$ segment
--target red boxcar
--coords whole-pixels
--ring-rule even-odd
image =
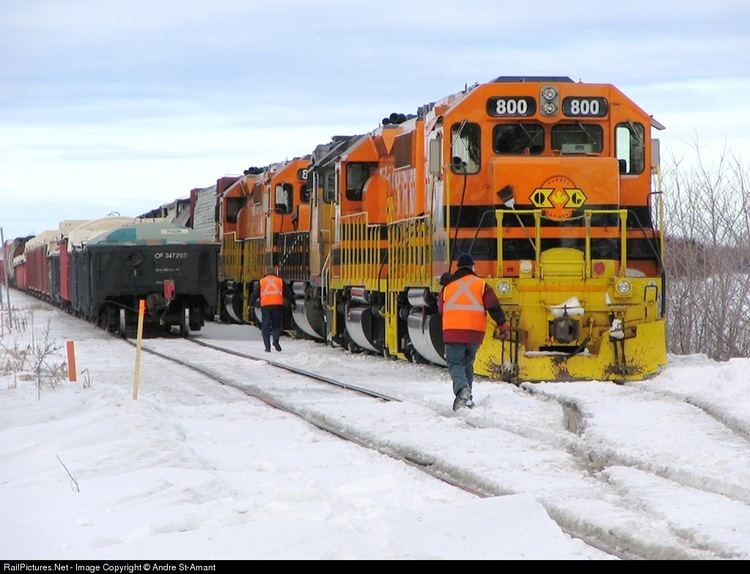
[[[13,268],[13,278],[14,284],[17,289],[25,289],[26,287],[25,257],[22,254],[14,259]]]
[[[48,257],[51,251],[56,251],[59,238],[59,231],[45,231],[27,242],[24,250],[26,262],[25,265],[25,272],[26,288],[37,295],[50,300],[52,294],[50,290],[50,269]]]

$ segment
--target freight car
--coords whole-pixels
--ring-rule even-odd
[[[26,243],[24,248],[25,262],[25,275],[26,289],[38,297],[48,301],[52,300],[51,282],[55,288],[59,280],[59,249],[58,242],[60,233],[54,230],[49,230],[36,235]],[[57,281],[52,276],[53,270],[57,270]],[[53,263],[53,259],[57,260],[58,264]]]
[[[204,240],[191,230],[170,224],[149,222],[128,224],[105,232],[93,237],[70,254],[72,280],[76,285],[72,299],[72,306],[75,312],[98,323],[104,328],[126,336],[134,331],[137,321],[138,300],[146,300],[145,326],[159,326],[167,330],[178,325],[181,336],[187,336],[191,330],[200,330],[206,316],[213,316],[217,292],[218,244]]]
[[[69,312],[73,312],[73,302],[78,300],[78,292],[79,282],[83,284],[89,281],[87,276],[77,276],[75,268],[71,267],[72,253],[77,250],[81,250],[90,239],[107,231],[113,230],[126,225],[134,223],[134,219],[129,217],[113,216],[80,222],[64,233],[60,242],[60,305]]]
[[[17,271],[23,275],[22,281],[25,284],[24,250],[26,242],[33,238],[33,236],[26,236],[7,240],[2,247],[4,255],[3,261],[4,267],[0,281],[8,281],[11,287],[17,287],[16,276]]]

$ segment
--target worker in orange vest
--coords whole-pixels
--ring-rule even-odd
[[[285,301],[293,303],[293,297],[290,292],[289,288],[277,274],[274,267],[268,267],[265,274],[255,286],[249,302],[251,307],[260,299],[262,320],[261,321],[261,330],[266,352],[271,352],[271,335],[273,335],[273,345],[277,352],[282,350],[279,342],[283,324],[283,313]]]
[[[486,313],[497,323],[500,337],[507,337],[509,329],[499,302],[491,287],[473,273],[474,260],[469,254],[463,253],[458,257],[456,273],[447,279],[438,302],[439,311],[442,315],[443,339],[445,347],[445,356],[453,383],[454,400],[453,411],[463,407],[474,408],[472,393],[474,360],[479,347],[483,340],[486,328]]]

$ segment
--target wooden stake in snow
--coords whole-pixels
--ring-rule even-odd
[[[139,302],[137,335],[136,354],[135,368],[133,392],[133,399],[137,401],[139,392],[140,378],[140,367],[142,340],[143,324],[145,309],[145,300],[141,299]]]
[[[77,382],[77,374],[74,341],[67,341],[66,348],[67,346],[67,351],[68,373],[70,382]]]

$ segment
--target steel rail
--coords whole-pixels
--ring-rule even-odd
[[[275,367],[285,370],[328,384],[389,402],[402,402],[401,399],[369,389],[336,380],[317,373],[276,361],[266,357],[253,355],[210,344],[188,336],[187,340],[201,346],[243,358],[254,360],[263,361]]]
[[[221,384],[235,389],[264,403],[271,407],[295,416],[316,427],[332,435],[367,449],[372,450],[417,469],[449,485],[481,498],[486,498],[496,495],[463,483],[445,472],[433,467],[435,461],[430,457],[421,457],[416,454],[403,454],[394,449],[370,443],[317,417],[276,400],[272,397],[228,380],[199,366],[193,364],[144,346],[143,351],[187,368]],[[354,386],[341,383],[313,373],[308,374],[302,369],[269,362],[274,366],[288,370],[302,376],[382,400],[402,402],[398,399]],[[255,359],[256,357],[205,344],[205,346],[242,357]],[[135,346],[132,341],[125,339],[128,344]]]

